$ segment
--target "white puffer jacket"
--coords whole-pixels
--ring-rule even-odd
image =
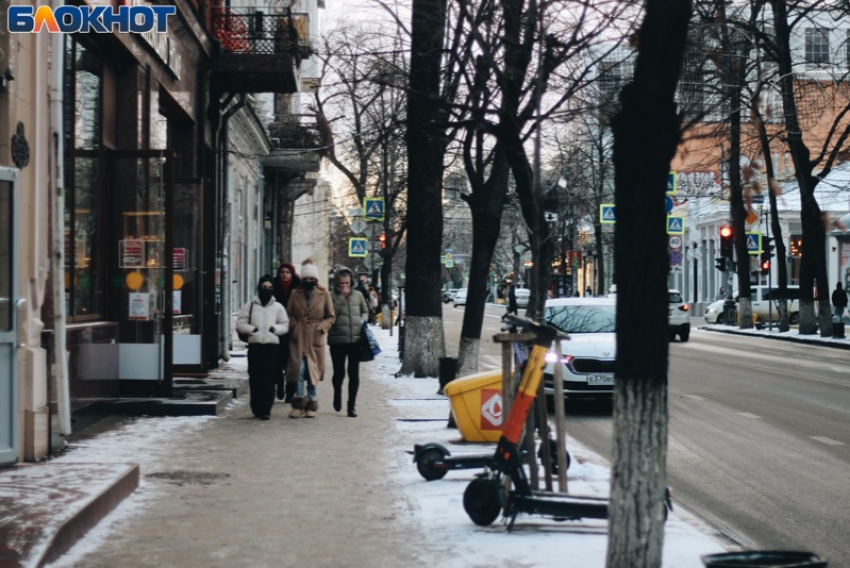
[[[252,301],[244,304],[236,320],[236,328],[238,332],[249,336],[248,344],[279,344],[279,337],[287,333],[289,329],[289,319],[285,308],[276,301],[272,301],[264,307],[261,303],[259,297],[255,296]],[[269,331],[273,328],[274,332]]]

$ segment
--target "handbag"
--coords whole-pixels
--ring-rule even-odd
[[[237,331],[238,338],[243,342],[248,343],[250,335],[240,332]],[[251,305],[249,311],[248,323],[250,326],[252,315],[253,306],[253,302],[252,300]]]
[[[368,327],[368,323],[364,322],[361,328],[359,343],[360,349],[360,361],[363,362],[373,361],[376,355],[381,353],[381,350],[374,336]]]

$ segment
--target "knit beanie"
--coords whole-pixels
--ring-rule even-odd
[[[302,279],[309,278],[319,279],[319,271],[312,258],[309,258],[303,261],[300,275]]]

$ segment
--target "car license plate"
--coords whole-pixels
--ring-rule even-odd
[[[615,384],[613,375],[589,375],[587,378],[587,385],[613,385]]]

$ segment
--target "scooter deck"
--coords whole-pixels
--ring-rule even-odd
[[[589,518],[598,519],[608,519],[608,499],[595,497],[535,492],[534,494],[525,496],[514,494],[510,496],[511,503],[516,512],[541,515],[571,519]]]

